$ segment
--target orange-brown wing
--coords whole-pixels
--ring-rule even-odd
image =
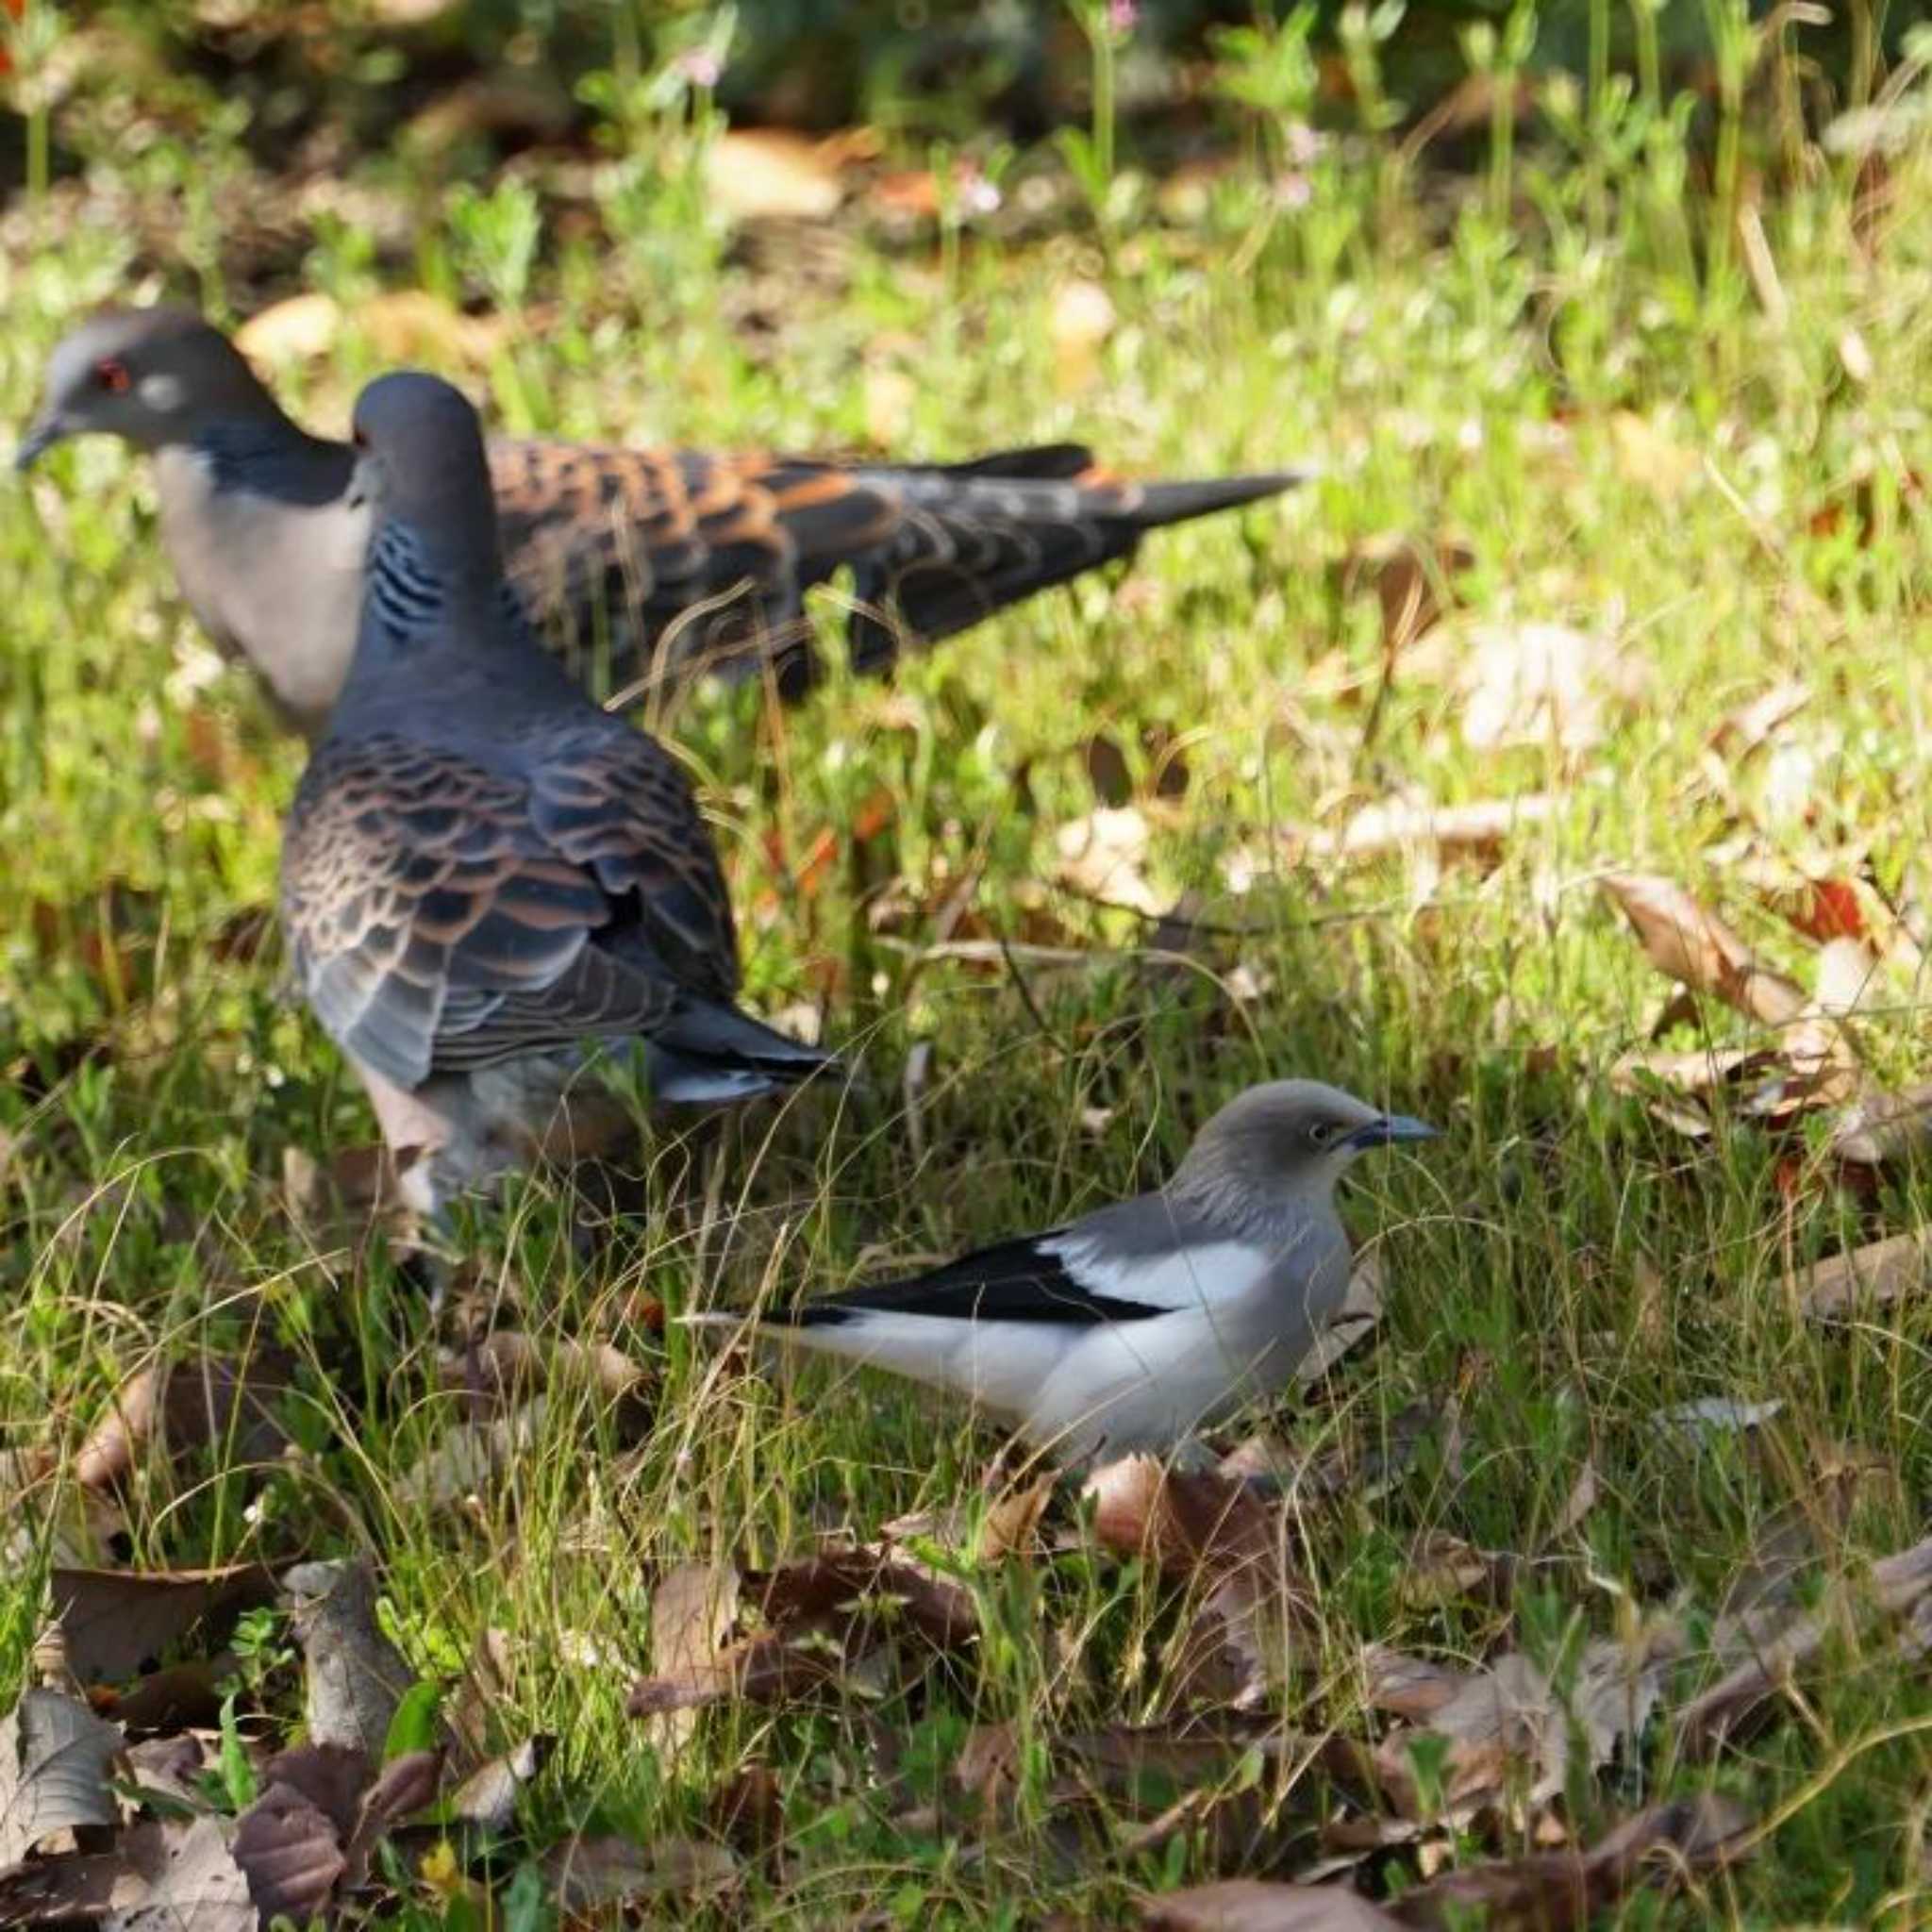
[[[1302,473],[1285,472],[1193,482],[1129,483],[1095,468],[1086,449],[1070,443],[1005,452],[956,465],[849,465],[808,459],[519,443],[492,446],[491,461],[511,577],[550,635],[571,649],[604,641],[625,667],[655,658],[660,667],[777,656],[782,667],[807,664],[803,592],[850,568],[858,604],[849,627],[854,660],[863,669],[890,660],[903,641],[936,641],[1040,591],[1133,552],[1145,529],[1233,508],[1292,487]]]
[[[623,914],[591,869],[563,854],[532,824],[530,789],[455,755],[386,735],[321,747],[304,776],[286,828],[280,906],[298,981],[325,1030],[350,1054],[397,1084],[413,1089],[432,1072],[478,1066],[592,1037],[651,1033],[680,1005],[681,990],[669,976],[648,973],[594,941]]]
[[[547,636],[568,654],[586,654],[603,645],[622,666],[648,659],[685,668],[804,646],[802,590],[891,540],[901,516],[894,498],[831,465],[774,463],[758,458],[534,443],[496,444],[490,451],[509,576]]]

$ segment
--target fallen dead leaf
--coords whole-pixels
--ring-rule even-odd
[[[813,140],[781,127],[728,128],[706,146],[704,165],[706,190],[711,202],[732,221],[769,220],[824,221],[837,211],[845,196],[843,171],[852,155],[851,134]]]
[[[513,1749],[489,1760],[473,1771],[449,1797],[448,1816],[491,1831],[507,1832],[514,1824],[518,1796],[539,1774],[556,1748],[556,1738],[544,1732],[532,1735]]]
[[[1605,709],[1610,698],[1626,704],[1637,697],[1642,680],[1633,661],[1618,654],[1609,639],[1556,623],[1476,625],[1470,633],[1464,675],[1463,742],[1475,751],[1519,746],[1586,750],[1601,741],[1606,730]]]
[[[1600,880],[1605,891],[1627,917],[1651,962],[1659,972],[1693,991],[1716,996],[1741,1012],[1769,1025],[1784,1025],[1797,1019],[1807,1004],[1804,992],[1794,983],[1762,965],[1744,942],[1720,919],[1672,880],[1654,874],[1616,874]]]
[[[678,1565],[664,1574],[653,1591],[651,1616],[651,1667],[654,1677],[675,1679],[703,1672],[718,1657],[738,1620],[741,1578],[736,1565],[694,1562]],[[695,1725],[694,1709],[664,1713],[653,1726],[654,1742],[668,1760],[688,1741]]]
[[[446,1753],[440,1747],[408,1752],[388,1761],[362,1797],[356,1823],[343,1852],[345,1866],[342,1883],[347,1890],[354,1890],[361,1884],[376,1847],[397,1824],[433,1804],[441,1788]]]
[[[1145,813],[1136,806],[1118,808],[1102,808],[1086,818],[1064,824],[1056,832],[1058,880],[1088,897],[1158,918],[1167,904],[1144,874],[1152,827]]]
[[[1563,801],[1554,793],[1528,793],[1515,798],[1441,807],[1401,800],[1373,804],[1358,810],[1340,832],[1321,831],[1286,835],[1301,858],[1355,859],[1376,857],[1425,843],[1448,856],[1498,857],[1511,836],[1523,828],[1550,822]]]
[[[186,1824],[168,1820],[159,1826],[158,1860],[148,1874],[143,1896],[102,1919],[102,1932],[256,1932],[259,1919],[245,1875],[233,1859],[224,1821],[205,1816]]]
[[[0,1724],[0,1868],[15,1863],[50,1838],[87,1827],[111,1827],[119,1814],[108,1778],[125,1742],[120,1727],[100,1721],[85,1705],[57,1690],[33,1687]]]
[[[244,357],[275,364],[325,356],[334,348],[341,332],[342,318],[340,305],[328,294],[311,291],[275,303],[248,319],[234,332],[233,342]]]
[[[559,1909],[570,1917],[601,1921],[638,1902],[678,1895],[708,1896],[733,1888],[741,1871],[738,1857],[726,1847],[685,1839],[659,1839],[647,1848],[621,1836],[574,1837],[552,1846],[540,1860]]]
[[[1365,587],[1372,587],[1380,606],[1383,647],[1388,654],[1397,653],[1433,628],[1455,598],[1454,580],[1473,567],[1476,558],[1472,544],[1452,536],[1425,541],[1405,535],[1384,533],[1351,546],[1336,572],[1336,588],[1342,598],[1354,597]]]
[[[242,1564],[208,1571],[148,1572],[56,1567],[48,1576],[48,1608],[61,1628],[69,1668],[81,1683],[124,1682],[157,1668],[165,1655],[197,1631],[205,1650],[220,1646],[241,1611],[275,1601],[275,1574],[265,1565]]]
[[[1708,1757],[1759,1718],[1799,1669],[1816,1656],[1834,1632],[1871,1619],[1857,1615],[1865,1605],[1886,1621],[1908,1617],[1932,1595],[1932,1538],[1872,1564],[1869,1578],[1834,1585],[1818,1611],[1794,1616],[1755,1644],[1756,1654],[1676,1713],[1678,1747],[1690,1757]]]
[[[1874,1093],[1847,1108],[1833,1126],[1830,1150],[1839,1159],[1857,1165],[1875,1167],[1932,1151],[1932,1084],[1920,1084],[1899,1093]]]
[[[1772,738],[1781,727],[1812,701],[1810,687],[1794,679],[1777,684],[1724,716],[1712,735],[1711,748],[1735,759],[1745,758]]]
[[[1737,1802],[1717,1792],[1651,1807],[1628,1819],[1585,1853],[1570,1849],[1512,1859],[1481,1861],[1445,1873],[1404,1893],[1395,1904],[1395,1924],[1444,1932],[1476,1922],[1491,1932],[1577,1932],[1641,1884],[1670,1885],[1733,1862],[1748,1844],[1752,1820]]]
[[[1135,1455],[1093,1470],[1082,1491],[1093,1506],[1093,1534],[1103,1546],[1124,1556],[1151,1557],[1163,1574],[1185,1577],[1198,1572],[1216,1576],[1246,1565],[1274,1562],[1276,1549],[1275,1524],[1269,1509],[1246,1484],[1213,1473],[1172,1471],[1153,1456]]]
[[[1385,1793],[1403,1818],[1416,1821],[1429,1814],[1411,1746],[1422,1732],[1447,1740],[1448,1750],[1440,1770],[1441,1821],[1464,1824],[1483,1810],[1510,1800],[1535,1807],[1565,1790],[1574,1750],[1593,1773],[1641,1736],[1660,1697],[1664,1672],[1680,1653],[1683,1639],[1674,1625],[1660,1623],[1625,1641],[1602,1638],[1586,1646],[1565,1690],[1521,1653],[1507,1653],[1474,1670],[1445,1676],[1442,1670],[1382,1650],[1371,1654],[1370,1700],[1392,1693],[1427,1715],[1417,1724],[1392,1730],[1374,1750],[1373,1762]]]
[[[1079,277],[1061,283],[1050,300],[1047,327],[1054,350],[1057,384],[1062,394],[1076,391],[1091,383],[1098,372],[1099,352],[1117,324],[1117,313],[1110,298],[1100,285]]]
[[[75,1452],[71,1472],[77,1482],[90,1489],[102,1489],[125,1480],[151,1450],[175,1455],[211,1442],[223,1442],[236,1461],[263,1462],[277,1458],[289,1440],[273,1411],[291,1385],[292,1366],[279,1354],[260,1350],[239,1362],[208,1355],[142,1368],[119,1388],[107,1412]]]
[[[1405,1922],[1344,1887],[1279,1883],[1257,1879],[1229,1879],[1169,1893],[1145,1902],[1141,1922],[1153,1932],[1399,1932]]]
[[[300,1926],[325,1917],[347,1865],[337,1823],[301,1792],[284,1782],[271,1782],[238,1818],[230,1853],[234,1863],[245,1875],[248,1890],[264,1924],[279,1914]]]
[[[1813,1319],[1835,1320],[1859,1308],[1881,1307],[1932,1288],[1932,1231],[1922,1230],[1898,1235],[1826,1257],[1811,1265],[1791,1284],[1805,1313]]]

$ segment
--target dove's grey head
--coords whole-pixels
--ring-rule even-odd
[[[116,434],[145,452],[196,441],[217,424],[287,421],[238,350],[223,334],[192,311],[167,308],[105,309],[69,333],[55,349],[48,365],[43,406],[16,453],[16,469],[25,470],[51,445],[72,436],[92,433]]]
[[[362,391],[354,408],[353,438],[358,460],[350,497],[370,501],[379,525],[400,525],[441,575],[495,576],[501,574],[501,551],[493,490],[478,414],[460,391],[441,378],[420,372],[400,372],[376,378]]]
[[[1436,1130],[1416,1119],[1385,1112],[1338,1088],[1311,1080],[1284,1080],[1252,1087],[1224,1107],[1203,1126],[1169,1187],[1169,1191],[1224,1217],[1259,1221],[1314,1201],[1325,1202],[1343,1170],[1363,1152],[1393,1143],[1435,1138]]]

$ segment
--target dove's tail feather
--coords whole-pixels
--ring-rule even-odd
[[[655,1101],[668,1105],[718,1106],[757,1097],[793,1083],[754,1067],[725,1067],[710,1061],[693,1059],[654,1044],[649,1051],[650,1090]]]
[[[714,1003],[691,1001],[653,1035],[651,1058],[655,1093],[662,1100],[706,1102],[741,1098],[775,1088],[792,1085],[839,1064],[836,1056],[796,1041],[731,1008]]]
[[[1138,500],[1130,512],[1131,520],[1144,529],[1191,520],[1281,494],[1310,480],[1314,473],[1311,469],[1291,469],[1202,480],[1147,482],[1138,485]]]

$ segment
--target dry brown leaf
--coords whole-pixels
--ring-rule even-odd
[[[1795,1021],[1807,1006],[1804,992],[1792,982],[1760,964],[1744,942],[1720,919],[1672,880],[1656,874],[1618,874],[1605,876],[1599,883],[1630,922],[1650,961],[1659,972],[1693,991],[1714,995],[1746,1015],[1772,1026]]]
[[[1791,1285],[1806,1314],[1814,1319],[1834,1320],[1864,1307],[1882,1307],[1932,1287],[1932,1231],[1921,1230],[1894,1236],[1824,1258],[1804,1271]]]
[[[234,333],[234,345],[247,358],[275,364],[323,357],[334,349],[341,329],[342,316],[340,305],[328,294],[310,291],[271,305],[243,323]]]
[[[1757,1653],[1676,1713],[1679,1746],[1690,1757],[1708,1756],[1763,1715],[1782,1686],[1823,1647],[1834,1630],[1842,1630],[1865,1602],[1886,1620],[1912,1615],[1932,1594],[1932,1538],[1874,1563],[1864,1585],[1835,1585],[1820,1610],[1791,1618],[1756,1645]]]
[[[651,1667],[654,1677],[677,1679],[705,1670],[718,1657],[738,1620],[741,1575],[735,1564],[695,1563],[679,1564],[662,1576],[652,1595]],[[668,1712],[652,1726],[655,1744],[667,1760],[687,1743],[695,1727],[695,1711]]]
[[[1344,1887],[1277,1883],[1256,1879],[1231,1879],[1174,1891],[1144,1902],[1141,1923],[1153,1932],[1399,1932],[1405,1922]]]
[[[1585,1853],[1568,1850],[1508,1860],[1483,1861],[1442,1874],[1404,1894],[1395,1905],[1395,1924],[1442,1932],[1478,1922],[1489,1932],[1576,1932],[1641,1884],[1681,1882],[1685,1876],[1723,1867],[1742,1854],[1748,1841],[1752,1820],[1734,1800],[1712,1792],[1653,1807],[1630,1818]]]
[[[1830,1149],[1839,1159],[1859,1166],[1877,1166],[1932,1152],[1932,1084],[1920,1084],[1898,1093],[1874,1093],[1849,1107],[1834,1124]]]
[[[781,127],[728,128],[707,146],[704,162],[706,189],[712,203],[731,220],[824,221],[837,211],[844,197],[843,169],[851,153],[851,136],[813,140]]]
[[[68,1667],[81,1683],[122,1682],[156,1669],[167,1653],[197,1630],[204,1649],[217,1648],[242,1611],[275,1601],[275,1574],[267,1566],[245,1564],[212,1570],[179,1572],[146,1572],[56,1567],[48,1576],[48,1605],[64,1639]]]
[[[356,1824],[344,1851],[346,1868],[343,1877],[344,1888],[352,1890],[361,1884],[375,1848],[395,1825],[435,1802],[441,1784],[446,1753],[440,1747],[406,1753],[387,1762],[363,1796]]]
[[[245,1875],[233,1859],[224,1821],[206,1816],[184,1824],[170,1820],[161,1826],[158,1861],[147,1874],[146,1887],[140,1900],[108,1914],[101,1922],[102,1932],[256,1932],[259,1918]]]
[[[343,1841],[351,1835],[360,1810],[362,1795],[375,1774],[369,1754],[357,1747],[306,1742],[278,1752],[262,1770],[262,1789],[279,1784],[302,1796],[324,1813]]]
[[[291,1385],[291,1368],[285,1357],[260,1350],[239,1362],[208,1355],[141,1369],[120,1387],[104,1415],[75,1453],[71,1474],[84,1488],[98,1489],[121,1482],[158,1446],[163,1453],[177,1454],[213,1441],[225,1444],[236,1461],[261,1462],[277,1457],[289,1441],[273,1410]]]
[[[508,1831],[514,1824],[518,1796],[539,1774],[556,1748],[556,1738],[550,1734],[538,1732],[511,1750],[489,1760],[475,1769],[448,1797],[448,1816],[493,1832]]]
[[[744,1587],[767,1623],[779,1631],[829,1630],[848,1643],[874,1606],[891,1602],[908,1625],[935,1649],[958,1650],[975,1641],[979,1632],[978,1609],[970,1591],[911,1557],[881,1546],[835,1545],[770,1572],[748,1574]]]
[[[1508,839],[1521,828],[1549,822],[1563,802],[1557,793],[1528,793],[1515,798],[1441,807],[1401,800],[1383,802],[1361,808],[1340,832],[1319,831],[1289,836],[1302,858],[1364,858],[1427,843],[1444,854],[1493,857],[1499,855]]]
[[[1382,534],[1352,546],[1339,567],[1336,583],[1341,597],[1353,597],[1365,586],[1373,586],[1381,612],[1384,651],[1397,653],[1434,627],[1454,597],[1454,581],[1476,561],[1473,545],[1457,537],[1441,538],[1427,543],[1402,534]]]
[[[1490,750],[1514,746],[1586,750],[1601,741],[1606,730],[1605,710],[1610,698],[1628,703],[1636,698],[1642,681],[1637,665],[1618,654],[1608,639],[1553,623],[1476,625],[1470,633],[1464,676],[1463,742],[1474,750]]]
[[[1061,284],[1051,298],[1048,313],[1048,329],[1054,352],[1057,385],[1063,394],[1087,387],[1098,374],[1100,350],[1116,326],[1117,315],[1112,300],[1099,284],[1076,277]]]
[[[691,1840],[660,1838],[649,1849],[620,1836],[569,1838],[546,1850],[540,1863],[561,1912],[590,1922],[603,1923],[641,1901],[687,1894],[706,1896],[728,1890],[738,1882],[740,1860],[726,1848]]]
[[[1165,910],[1166,901],[1149,881],[1144,871],[1152,830],[1147,817],[1140,808],[1131,806],[1120,808],[1101,808],[1088,817],[1062,824],[1056,831],[1057,878],[1085,896],[1157,918]]]
[[[1438,1673],[1418,1678],[1414,1659],[1399,1658],[1400,1675],[1391,1669],[1389,1653],[1379,1653],[1382,1686],[1394,1685],[1410,1703],[1434,1706],[1419,1726],[1393,1730],[1375,1750],[1374,1762],[1385,1791],[1404,1818],[1420,1819],[1425,1811],[1409,1748],[1420,1730],[1449,1740],[1441,1776],[1442,1807],[1448,1821],[1461,1823],[1508,1798],[1538,1806],[1565,1790],[1573,1747],[1581,1747],[1588,1770],[1597,1770],[1641,1734],[1660,1696],[1663,1673],[1681,1649],[1682,1636],[1673,1625],[1657,1624],[1627,1644],[1609,1638],[1593,1641],[1583,1652],[1567,1694],[1560,1694],[1544,1673],[1521,1653],[1507,1653],[1446,1685]]]
[[[125,1742],[120,1727],[100,1721],[84,1704],[57,1690],[33,1687],[0,1724],[0,1868],[16,1863],[49,1838],[92,1826],[111,1827],[119,1814],[108,1779]]]
[[[1788,679],[1724,715],[1711,737],[1711,748],[1733,758],[1742,759],[1762,745],[1812,700],[1811,688],[1799,681]]]
[[[1703,475],[1702,453],[1678,441],[1670,428],[1657,418],[1619,409],[1609,417],[1609,428],[1617,469],[1626,482],[1651,491],[1666,505],[1674,504]]]
[[[230,1855],[246,1878],[248,1890],[264,1923],[279,1913],[300,1926],[325,1916],[346,1867],[338,1826],[330,1817],[294,1787],[277,1782],[268,1784],[237,1821]]]
[[[1093,1532],[1102,1546],[1129,1557],[1149,1557],[1163,1574],[1184,1577],[1199,1572],[1213,1577],[1252,1564],[1274,1564],[1277,1534],[1271,1511],[1246,1484],[1213,1473],[1171,1471],[1154,1456],[1135,1455],[1098,1468],[1090,1476],[1082,1491],[1093,1504]]]
[[[990,1504],[981,1524],[976,1551],[978,1560],[987,1564],[1032,1552],[1038,1544],[1040,1524],[1056,1492],[1056,1475],[1048,1471],[1027,1483],[1011,1484],[1004,1488]]]

